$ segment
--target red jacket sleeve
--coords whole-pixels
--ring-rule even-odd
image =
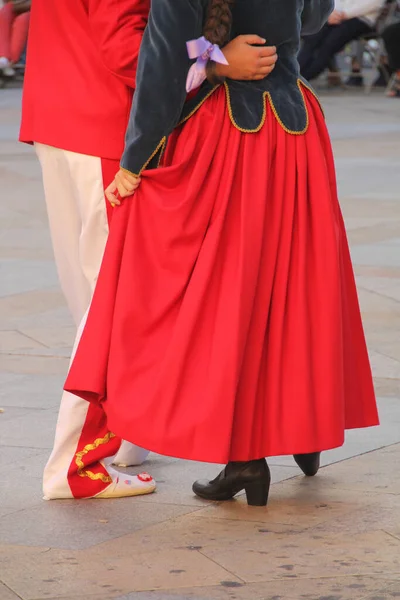
[[[150,8],[150,0],[88,0],[88,10],[91,34],[94,42],[98,48],[104,65],[128,86],[134,88],[138,56],[144,30],[146,26]]]

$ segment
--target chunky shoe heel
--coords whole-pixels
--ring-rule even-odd
[[[196,495],[202,498],[213,501],[224,501],[232,499],[238,493],[245,489],[248,504],[252,506],[264,506],[267,504],[271,479],[270,471],[265,459],[261,459],[245,462],[230,462],[220,474],[213,481],[203,480],[196,481],[193,485],[193,490]]]
[[[247,500],[247,504],[250,506],[266,506],[268,501],[270,485],[270,481],[267,482],[261,481],[250,484],[245,487],[245,491]]]
[[[295,461],[300,468],[307,477],[312,477],[316,475],[320,467],[320,462],[321,452],[313,452],[315,453],[303,454],[298,454],[294,455]]]

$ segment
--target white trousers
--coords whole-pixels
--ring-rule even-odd
[[[41,144],[34,144],[41,166],[51,235],[59,278],[66,300],[78,330],[75,346],[77,346],[96,283],[108,235],[108,224],[104,188],[118,169],[118,161],[104,161],[100,158],[71,152]],[[43,489],[45,497],[50,499],[74,497],[69,480],[72,465],[77,454],[83,429],[87,425],[89,406],[87,402],[65,391],[62,396],[53,450],[44,471]],[[103,462],[123,465],[139,465],[146,459],[149,452],[123,441],[115,457],[110,456],[105,444],[101,458]],[[91,497],[99,491],[93,491],[91,478],[82,479],[79,497]],[[93,440],[98,439],[93,425]],[[98,450],[95,459],[99,460]]]

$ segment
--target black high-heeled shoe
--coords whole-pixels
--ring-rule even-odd
[[[306,476],[311,477],[316,475],[320,467],[320,460],[321,452],[314,452],[316,453],[302,454],[297,454],[293,455],[295,461],[300,468]]]
[[[240,491],[245,490],[248,506],[266,506],[268,500],[271,476],[269,468],[265,459],[260,459],[247,462],[230,462],[220,474],[213,481],[202,480],[196,481],[193,485],[193,492],[198,496],[205,499],[215,501],[223,501],[232,499]]]

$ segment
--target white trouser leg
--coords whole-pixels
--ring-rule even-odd
[[[108,233],[108,227],[103,182],[101,158],[77,154],[41,144],[34,144],[42,167],[44,187],[51,233],[58,273],[63,291],[77,327],[81,323],[90,303],[99,271]],[[87,415],[89,406],[87,402],[68,393],[63,392],[53,451],[44,471],[44,495],[49,498],[65,498],[72,497],[67,478],[68,470],[75,455],[78,443]],[[124,442],[120,453],[114,458],[117,464],[141,464],[149,454],[140,448]],[[81,335],[79,330],[75,346]]]
[[[78,327],[90,303],[100,267],[108,235],[108,226],[104,194],[101,158],[83,155],[40,144],[34,144],[41,164],[50,229],[57,268],[62,289],[75,322]]]
[[[45,499],[51,499],[72,498],[73,496],[68,481],[68,472],[77,450],[78,444],[87,415],[89,407],[88,402],[74,395],[64,391],[62,395],[61,403],[56,428],[55,438],[52,452],[45,467],[43,478],[43,491]],[[86,320],[85,314],[78,329],[73,349],[71,362],[75,354]]]
[[[79,440],[87,417],[89,406],[88,402],[68,392],[63,392],[57,424],[54,444],[52,452],[44,471],[43,484],[43,491],[45,499],[52,499],[73,498],[68,481],[68,475],[69,469],[75,458]],[[124,440],[116,456],[105,457],[102,461],[111,476],[113,471],[109,467],[113,462],[121,466],[128,466],[139,465],[146,460],[149,452]],[[74,356],[86,322],[87,312],[80,323],[75,341],[71,361]],[[88,487],[87,497],[92,497],[90,480],[86,480]],[[137,488],[137,480],[134,485],[130,484],[129,495]],[[143,487],[143,483],[139,483],[139,488]],[[93,439],[99,437],[94,433]]]

